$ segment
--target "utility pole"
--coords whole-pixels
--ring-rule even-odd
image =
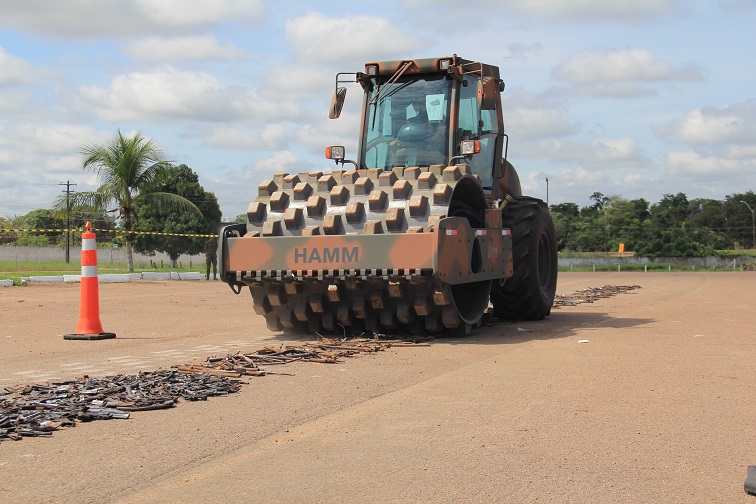
[[[748,203],[746,201],[740,200],[740,202],[746,205],[751,212],[752,216],[752,248],[756,249],[756,208],[752,209]]]
[[[548,177],[545,177],[546,187],[546,202],[548,208],[549,202],[549,181]]]
[[[61,192],[66,192],[66,239],[65,258],[65,262],[68,264],[70,261],[70,203],[69,196],[72,191],[70,186],[75,186],[78,184],[74,184],[69,181],[67,181],[64,183],[57,184],[61,186],[66,185],[66,190]]]

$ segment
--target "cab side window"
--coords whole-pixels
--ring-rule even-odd
[[[461,88],[460,99],[460,112],[458,126],[458,141],[472,139],[479,140],[481,144],[481,152],[473,156],[470,162],[472,172],[478,175],[484,188],[490,188],[493,182],[492,177],[493,161],[498,133],[498,126],[496,110],[479,110],[477,103],[477,79],[466,74],[464,78],[467,85]]]

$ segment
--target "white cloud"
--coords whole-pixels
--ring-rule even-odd
[[[82,86],[80,90],[82,97],[95,103],[100,108],[99,114],[103,119],[113,121],[142,119],[148,117],[189,117],[197,113],[197,107],[211,100],[216,100],[221,97],[221,87],[213,76],[204,72],[180,72],[170,66],[162,71],[150,73],[136,73],[116,76],[107,90],[96,86]]]
[[[61,188],[57,184],[66,180],[71,180],[77,184],[76,190],[87,190],[93,188],[94,181],[92,175],[82,172],[79,151],[82,146],[89,143],[99,143],[107,139],[107,134],[89,127],[75,124],[39,123],[21,123],[12,127],[0,125],[0,197],[0,213],[4,216],[21,215],[37,208],[50,208],[53,200],[60,195]]]
[[[756,136],[756,100],[749,100],[744,102],[722,106],[710,106],[690,111],[683,120],[670,126],[664,126],[657,128],[657,132],[664,137],[670,137],[676,141],[697,145],[737,144],[752,145]]]
[[[520,60],[526,63],[534,56],[538,56],[544,52],[543,44],[539,42],[527,43],[529,44],[517,43],[513,43],[508,46],[509,54],[508,58]]]
[[[750,159],[748,158],[756,159],[756,145],[752,144],[747,145],[739,145],[728,147],[725,151],[725,157],[733,159]]]
[[[34,152],[44,154],[69,154],[77,153],[83,145],[104,141],[108,137],[103,133],[86,126],[67,124],[22,124],[17,127],[19,143],[30,145],[34,147]]]
[[[622,22],[631,22],[669,15],[678,10],[682,3],[680,0],[644,0],[622,1],[588,0],[506,0],[500,3],[534,16],[551,18],[577,20],[581,21],[590,20],[596,20]]]
[[[605,182],[608,178],[605,173],[593,170],[588,170],[580,166],[566,173],[573,183],[594,184],[601,182]]]
[[[614,1],[598,0],[472,0],[463,5],[476,12],[481,8],[495,8],[514,11],[531,17],[538,18],[584,22],[589,21],[605,21],[621,23],[634,23],[672,14],[679,11],[683,5],[682,0],[635,0],[631,1],[621,0]],[[455,0],[408,0],[409,5],[435,5],[444,4],[454,7],[459,7],[459,3]]]
[[[282,124],[270,124],[263,127],[262,131],[255,131],[234,127],[216,127],[212,131],[204,140],[205,145],[217,148],[225,149],[244,150],[256,150],[275,151],[285,149],[292,139],[291,129]]]
[[[360,65],[369,60],[380,60],[386,57],[393,57],[397,54],[407,54],[408,50],[419,43],[417,37],[394,25],[388,18],[373,16],[348,16],[337,18],[314,12],[287,21],[285,27],[287,37],[295,46],[301,59],[322,63],[334,63]]]
[[[720,5],[724,8],[728,10],[739,11],[743,11],[743,12],[756,9],[756,3],[752,0],[720,0]]]
[[[587,84],[597,82],[659,81],[666,80],[700,80],[701,76],[699,71],[695,67],[689,66],[676,67],[665,60],[657,60],[646,50],[636,48],[605,53],[587,52],[581,52],[576,54],[566,62],[558,66],[554,71],[554,75],[561,80],[576,84]]]
[[[82,99],[94,105],[99,116],[108,122],[146,120],[169,121],[183,119],[230,122],[240,120],[252,123],[264,123],[271,119],[280,120],[296,115],[298,108],[292,101],[269,102],[261,98],[255,90],[224,86],[214,75],[203,71],[179,71],[171,66],[151,72],[136,72],[115,77],[108,88],[96,86],[81,86],[79,92]]]
[[[569,123],[564,116],[566,111],[564,103],[534,95],[519,88],[515,88],[504,96],[502,105],[504,117],[504,123],[507,131],[517,138],[523,140],[565,136],[578,132],[579,126]]]
[[[157,25],[166,26],[199,26],[232,20],[255,18],[262,14],[263,3],[259,0],[134,0],[134,5],[138,13],[151,20]],[[93,0],[97,2],[102,0]]]
[[[756,159],[743,160],[729,159],[721,157],[711,156],[705,156],[695,152],[690,151],[686,152],[671,152],[667,155],[666,160],[667,171],[671,176],[686,178],[708,178],[725,179],[734,175],[743,174],[751,175],[756,168]]]
[[[524,154],[533,159],[549,159],[555,162],[563,163],[576,164],[594,169],[603,170],[611,168],[625,168],[631,166],[642,166],[648,164],[648,159],[640,150],[636,139],[628,136],[617,138],[602,138],[594,139],[590,143],[557,141],[551,141],[533,142],[525,147]]]
[[[4,48],[0,46],[0,86],[4,86],[16,84],[31,84],[36,82],[39,77],[39,73],[33,66],[23,59],[9,54]]]
[[[149,61],[163,61],[170,62],[184,60],[227,60],[240,59],[246,57],[245,51],[232,43],[220,44],[218,40],[211,35],[192,36],[168,38],[152,37],[132,42],[125,47],[126,54],[135,59]]]
[[[505,123],[507,130],[512,132],[520,139],[527,139],[551,137],[568,135],[576,132],[577,126],[568,123],[563,116],[563,112],[558,110],[515,108],[506,113]]]
[[[21,123],[12,128],[0,128],[0,168],[15,173],[24,173],[25,180],[40,183],[54,175],[58,178],[66,177],[81,178],[81,161],[80,150],[83,145],[103,142],[112,134],[99,131],[90,127],[73,124],[35,123]]]
[[[594,52],[581,52],[574,55],[567,61],[557,66],[552,73],[553,77],[572,85],[579,94],[616,97],[637,97],[653,94],[653,90],[640,86],[641,83],[668,81],[697,81],[702,79],[702,74],[698,68],[690,64],[686,65],[676,66],[664,60],[657,59],[650,53],[643,49],[636,48],[602,53]]]
[[[254,161],[247,166],[244,171],[242,177],[250,177],[254,180],[261,181],[265,178],[271,178],[274,174],[281,173],[297,173],[307,170],[302,166],[306,163],[295,153],[291,151],[283,150],[277,151],[267,158]]]
[[[320,157],[324,157],[325,147],[331,145],[340,145],[345,146],[347,159],[352,159],[356,156],[359,137],[360,117],[358,110],[343,113],[338,119],[328,119],[324,114],[318,121],[314,121],[301,127],[297,134],[297,140],[307,147],[309,151]]]
[[[635,138],[626,136],[619,138],[597,139],[592,142],[592,144],[595,160],[599,163],[617,163],[636,162],[644,159],[640,152],[638,147],[638,143]]]
[[[649,181],[643,174],[639,173],[626,173],[622,178],[622,185],[629,187],[641,187],[649,182]]]
[[[580,194],[589,195],[596,191],[604,192],[606,194],[612,193],[616,184],[611,177],[604,172],[592,170],[578,165],[556,172],[549,172],[529,170],[524,172],[519,170],[523,192],[525,194],[546,199],[546,180],[548,176],[549,198],[551,203],[575,200],[565,196],[569,194]]]
[[[220,23],[257,20],[263,13],[263,0],[58,0],[51,2],[45,0],[4,0],[3,5],[3,15],[0,19],[0,26],[6,26],[16,30],[24,29],[48,36],[82,39],[94,37],[124,37],[148,33],[180,33],[199,27],[209,27]]]
[[[14,89],[15,90],[4,90],[0,95],[0,112],[8,114],[6,117],[20,113],[23,113],[33,109],[33,108],[30,104],[31,93]]]
[[[681,179],[703,180],[721,183],[739,184],[741,188],[747,188],[753,183],[756,170],[756,147],[753,140],[756,136],[756,100],[748,100],[743,102],[722,106],[710,106],[692,110],[679,122],[655,128],[658,135],[673,142],[689,145],[690,151],[671,151],[666,156],[667,173],[671,176]]]

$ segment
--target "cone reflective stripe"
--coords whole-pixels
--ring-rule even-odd
[[[80,312],[79,321],[75,333],[65,335],[63,339],[73,339],[94,340],[116,338],[115,333],[104,333],[99,314],[99,292],[97,266],[96,235],[91,230],[91,222],[86,222],[86,231],[82,235],[81,270],[80,303]]]

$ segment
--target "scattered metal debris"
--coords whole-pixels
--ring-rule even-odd
[[[236,353],[221,357],[209,357],[204,364],[183,364],[172,369],[96,378],[86,376],[72,380],[7,388],[0,392],[0,440],[19,440],[25,437],[51,436],[52,432],[63,427],[73,427],[79,422],[112,419],[129,419],[130,412],[172,408],[181,399],[188,401],[205,400],[209,397],[226,395],[239,391],[243,382],[235,379],[244,376],[263,376],[267,374],[288,374],[262,370],[259,365],[278,365],[301,361],[324,363],[341,363],[342,359],[356,354],[381,351],[393,346],[429,346],[428,343],[386,339],[384,335],[377,335],[373,338],[330,339],[323,337],[316,343],[282,347],[278,349],[266,348],[250,354]]]
[[[553,305],[556,309],[563,306],[573,306],[586,303],[592,303],[597,300],[612,297],[618,294],[641,288],[639,285],[616,286],[608,285],[601,287],[592,287],[584,289],[580,289],[571,294],[556,294]]]
[[[25,437],[49,436],[54,431],[64,427],[73,427],[78,422],[113,419],[129,419],[130,412],[172,408],[179,399],[194,401],[205,400],[209,397],[226,395],[240,391],[241,382],[204,373],[185,374],[175,370],[159,370],[150,372],[141,372],[135,375],[119,375],[102,378],[91,378],[87,376],[73,380],[51,382],[44,385],[37,384],[5,389],[0,395],[0,442],[7,439],[19,440]]]
[[[393,346],[429,346],[429,343],[424,343],[416,339],[411,342],[406,340],[385,339],[382,334],[372,338],[355,338],[331,339],[321,336],[320,342],[297,345],[283,346],[277,349],[267,347],[252,353],[243,353],[239,352],[222,357],[210,357],[202,364],[186,364],[176,367],[181,373],[191,373],[202,372],[214,375],[231,377],[252,376],[263,376],[267,374],[284,374],[263,370],[260,366],[282,365],[300,361],[332,364],[343,362],[343,359],[360,353],[370,353],[382,351]]]

